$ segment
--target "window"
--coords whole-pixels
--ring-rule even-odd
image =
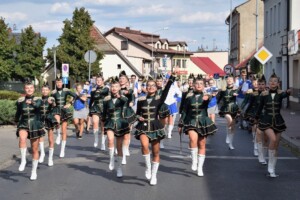
[[[269,12],[267,11],[266,10],[265,19],[265,37],[268,37],[269,33],[268,28],[269,27],[268,24],[269,24],[268,21],[269,15],[268,17]]]
[[[273,34],[275,34],[277,29],[277,25],[276,21],[277,17],[276,14],[277,16],[277,7],[275,4],[274,9],[274,17],[273,24],[274,22],[273,27]]]
[[[128,50],[128,41],[121,41],[121,50]]]
[[[270,21],[269,26],[270,26],[269,30],[269,34],[271,37],[273,30],[273,8],[271,8],[270,11]]]
[[[184,59],[183,62],[183,68],[186,68],[186,61],[188,61]]]
[[[117,69],[121,69],[121,64],[118,64],[117,67]]]
[[[182,68],[181,67],[181,61],[182,60],[178,59],[176,61],[176,67]]]

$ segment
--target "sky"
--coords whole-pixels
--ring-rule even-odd
[[[209,50],[214,47],[220,50],[228,50],[228,27],[225,23],[226,18],[230,12],[230,1],[232,1],[232,7],[239,5],[247,0],[71,0],[0,0],[0,15],[11,28],[15,27],[14,32],[21,32],[21,30],[31,25],[36,32],[40,32],[42,36],[47,38],[45,49],[59,44],[57,40],[62,33],[63,23],[64,19],[72,19],[72,14],[75,8],[84,7],[90,14],[96,25],[102,33],[104,33],[114,27],[129,27],[135,30],[140,30],[143,32],[159,34],[162,38],[166,38],[170,41],[186,41],[190,51],[194,51],[202,45]],[[161,30],[165,27],[169,28],[166,30]]]

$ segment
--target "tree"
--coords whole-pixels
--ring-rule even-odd
[[[17,45],[16,54],[17,52],[16,59],[17,63],[16,64],[15,71],[14,73],[17,78],[22,79],[26,77],[33,79],[35,78],[40,79],[40,76],[43,69],[46,61],[43,58],[43,49],[46,43],[46,38],[40,36],[40,34],[35,32],[32,27],[31,25],[23,30],[22,31],[20,39],[20,44]]]
[[[58,38],[59,44],[56,51],[58,67],[63,63],[68,63],[70,68],[69,69],[69,75],[72,79],[81,80],[88,80],[88,63],[84,59],[84,54],[89,50],[94,50],[97,54],[97,59],[91,66],[91,74],[99,73],[99,62],[103,57],[101,52],[95,48],[95,40],[91,37],[90,32],[91,28],[93,25],[94,21],[92,21],[90,14],[83,8],[76,8],[73,14],[72,20],[65,19],[64,26],[62,35]],[[52,49],[48,49],[48,58],[53,61],[53,54]]]
[[[0,81],[6,81],[11,79],[12,73],[14,69],[14,58],[15,52],[14,54],[15,46],[15,41],[11,34],[11,33],[10,29],[3,18],[0,18]]]

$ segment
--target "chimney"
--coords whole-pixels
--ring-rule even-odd
[[[130,27],[126,27],[126,30],[130,30]]]

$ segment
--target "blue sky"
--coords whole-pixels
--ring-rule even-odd
[[[212,50],[213,43],[220,49],[227,50],[228,46],[228,28],[225,24],[225,20],[229,13],[230,7],[230,0],[132,0],[75,0],[71,1],[57,0],[0,0],[0,14],[11,27],[15,24],[17,28],[14,32],[18,32],[32,24],[35,31],[40,33],[47,38],[46,48],[58,45],[58,37],[62,34],[63,20],[72,18],[72,13],[76,7],[85,7],[89,12],[96,25],[100,30],[103,33],[114,27],[128,27],[145,32],[151,33],[163,27],[169,27],[169,29],[157,32],[161,37],[166,38],[172,41],[177,40],[183,40],[188,42],[189,49],[193,51],[202,44]],[[233,0],[233,7],[245,2],[247,0]]]

